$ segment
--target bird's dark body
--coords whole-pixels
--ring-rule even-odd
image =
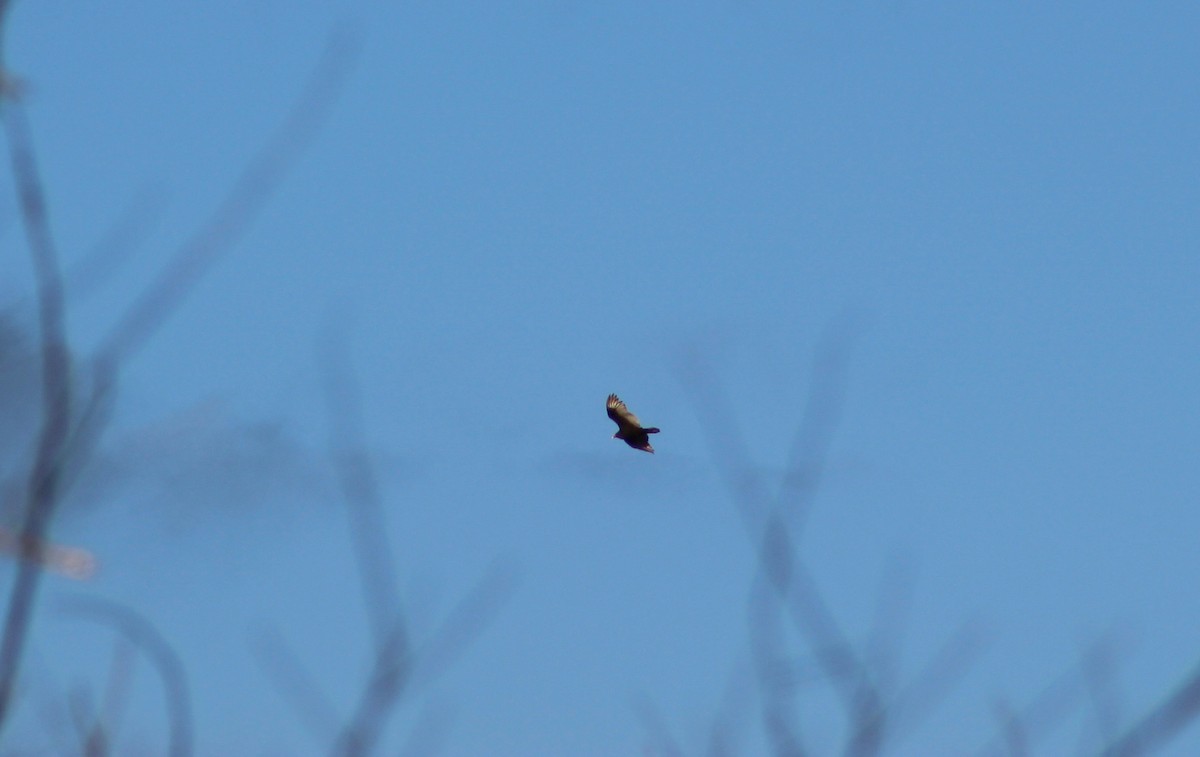
[[[627,435],[622,435],[619,431],[614,437],[623,440],[630,447],[653,453],[653,450],[649,442],[649,434],[659,433],[660,429],[652,427],[633,432]]]
[[[618,429],[613,438],[621,439],[632,448],[654,454],[654,450],[649,441],[649,435],[659,433],[660,429],[656,427],[642,427],[639,420],[615,394],[609,394],[606,405],[608,416],[618,425]]]

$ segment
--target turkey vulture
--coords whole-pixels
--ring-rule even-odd
[[[639,420],[615,394],[610,394],[607,399],[607,414],[618,426],[618,430],[612,438],[622,439],[632,448],[654,453],[654,449],[649,442],[648,435],[659,433],[659,429],[655,427],[646,428],[642,426]]]

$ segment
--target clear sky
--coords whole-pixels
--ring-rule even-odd
[[[662,753],[668,736],[685,754],[706,754],[714,724],[727,723],[738,755],[768,753],[750,634],[757,558],[721,472],[734,468],[772,491],[782,480],[824,343],[846,353],[842,410],[797,550],[848,641],[869,660],[877,636],[888,650],[872,674],[896,701],[949,644],[962,651],[942,695],[888,736],[889,755],[973,754],[994,744],[1009,711],[1044,754],[1085,753],[1156,705],[1200,661],[1200,45],[1200,5],[1182,2],[562,2],[23,2],[10,11],[4,55],[29,88],[25,99],[62,259],[74,271],[127,216],[134,234],[118,267],[70,279],[68,332],[85,360],[174,251],[201,227],[296,101],[332,30],[349,28],[359,52],[326,121],[244,236],[124,367],[114,426],[53,531],[57,540],[93,549],[103,568],[87,585],[47,579],[27,661],[23,704],[3,738],[15,748],[71,743],[61,717],[74,690],[102,698],[113,633],[63,612],[58,598],[80,592],[133,606],[171,642],[189,675],[198,754],[295,755],[326,751],[267,677],[252,642],[271,629],[295,652],[342,720],[352,712],[370,668],[372,638],[341,496],[329,464],[326,333],[342,333],[362,402],[362,430],[376,470],[404,613],[417,643],[431,638],[486,575],[499,582],[453,663],[416,683],[386,731],[384,753],[396,754],[421,717],[445,755],[625,755]],[[811,671],[814,652],[786,621],[777,640],[801,674],[786,715],[814,754],[838,753],[846,731],[835,684]],[[32,329],[31,275],[11,176],[0,188],[0,295],[8,322]],[[159,681],[139,663],[119,741],[130,754],[159,754],[166,739]],[[651,457],[614,440],[603,400],[614,391],[660,433]],[[714,456],[707,435],[732,422],[744,439],[744,457]],[[1200,754],[1200,727],[1192,727],[1165,753]],[[728,412],[693,401],[700,383],[723,400]]]

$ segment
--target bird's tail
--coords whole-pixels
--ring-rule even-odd
[[[660,429],[656,427],[652,427],[650,428],[646,428],[642,430],[648,434],[653,434],[660,433]]]

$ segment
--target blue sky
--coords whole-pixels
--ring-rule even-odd
[[[722,481],[679,366],[698,354],[746,438],[747,467],[772,488],[784,473],[824,335],[851,322],[842,413],[801,545],[805,562],[852,643],[866,645],[883,596],[908,609],[896,626],[898,681],[910,681],[964,623],[978,638],[971,665],[933,711],[889,745],[891,754],[973,754],[997,738],[997,709],[1023,707],[1074,670],[1089,644],[1108,643],[1121,725],[1151,708],[1197,661],[1200,480],[1200,296],[1199,10],[1192,4],[831,2],[509,3],[17,3],[10,16],[5,56],[29,85],[28,105],[55,233],[66,265],[83,259],[131,207],[143,240],[105,282],[73,290],[67,325],[81,357],[90,353],[168,257],[203,223],[294,102],[333,28],[352,28],[360,52],[328,120],[244,237],[124,368],[118,411],[93,476],[54,527],[58,539],[94,549],[104,568],[82,591],[133,605],[162,630],[188,667],[200,754],[321,753],[259,669],[247,640],[275,626],[345,716],[366,673],[371,640],[338,491],[330,470],[318,343],[339,323],[361,388],[366,441],[377,465],[404,603],[416,636],[429,635],[497,559],[516,586],[457,663],[408,699],[385,742],[397,750],[423,706],[445,715],[444,754],[641,754],[650,737],[634,703],[649,700],[686,754],[701,754],[725,699],[743,719],[739,754],[765,753],[746,622],[756,557]],[[50,580],[33,639],[31,701],[60,704],[78,682],[100,687],[112,648],[108,632],[55,611],[54,599],[80,587]],[[0,193],[0,294],[10,316],[29,327],[31,280],[11,180]],[[804,684],[794,707],[801,734],[816,754],[836,751],[844,728],[828,684]],[[123,737],[153,754],[164,737],[157,681],[140,668]],[[602,407],[610,391],[661,432],[653,458],[616,443]],[[1039,744],[1051,754],[1088,750],[1094,710],[1082,704]],[[15,745],[47,744],[47,729],[31,702],[6,735]],[[1179,755],[1200,751],[1200,728],[1172,744]],[[806,647],[790,628],[784,639],[802,657]]]

